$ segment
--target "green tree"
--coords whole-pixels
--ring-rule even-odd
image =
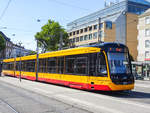
[[[68,35],[64,28],[61,27],[59,23],[52,20],[48,20],[48,23],[44,25],[41,29],[41,31],[36,33],[35,38],[37,41],[38,39],[38,44],[40,48],[41,48],[43,52],[47,51],[51,51],[58,50],[60,41],[60,35],[62,32],[63,36],[62,40],[63,42],[62,47],[66,47],[70,44],[69,43]]]
[[[29,55],[34,55],[38,52],[35,51],[32,51],[32,49],[29,53]]]
[[[0,53],[4,48],[5,50],[5,42],[4,38],[0,33]]]

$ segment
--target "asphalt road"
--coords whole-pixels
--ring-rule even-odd
[[[103,92],[99,91],[93,92],[79,90],[61,86],[57,85],[43,83],[24,80],[23,79],[21,83],[17,78],[7,77],[0,77],[0,113],[15,113],[14,109],[15,110],[20,113],[150,113],[150,81],[136,81],[135,88],[134,90],[129,93],[125,92],[114,92],[116,93],[108,92]]]
[[[38,94],[31,90],[27,90],[19,87],[12,84],[12,85],[2,81],[0,81],[0,113],[91,113],[86,110],[84,110],[62,102],[53,98]]]

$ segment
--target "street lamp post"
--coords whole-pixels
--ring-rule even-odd
[[[38,76],[39,66],[39,48],[38,43],[39,43],[37,39],[37,48],[36,61],[36,82],[38,80]]]
[[[19,49],[20,47],[19,57],[20,57],[19,61],[20,59],[19,64],[19,70],[20,72],[19,77],[20,83],[21,81],[21,55],[22,57],[21,52],[21,44],[23,43],[19,43]]]

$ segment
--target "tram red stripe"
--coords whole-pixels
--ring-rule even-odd
[[[99,90],[106,91],[110,91],[112,90],[108,87],[110,86],[105,85],[101,85],[91,84],[82,83],[72,82],[60,80],[52,79],[42,78],[38,78],[39,81],[44,81],[50,83],[59,84],[67,86],[74,88],[80,89],[93,90]],[[29,80],[36,80],[36,77],[26,76],[21,76],[21,78],[25,78]],[[19,77],[19,75],[14,75],[17,77]],[[9,74],[11,76],[15,76],[10,74]]]

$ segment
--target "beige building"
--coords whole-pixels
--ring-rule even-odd
[[[138,15],[142,13],[147,9],[150,7],[150,3],[144,0],[140,0],[143,2],[141,2],[134,0],[123,0],[123,1],[112,4],[99,11],[93,13],[86,16],[73,21],[73,22],[68,23],[67,28],[68,26],[68,31],[70,42],[70,46],[73,47],[77,46],[88,45],[96,43],[105,42],[117,42],[122,43],[128,46],[130,53],[133,57],[135,61],[136,60],[138,55],[137,48],[138,41],[137,40],[138,31],[137,28],[138,19]]]
[[[110,41],[114,42],[115,40],[115,33],[116,27],[115,29],[115,24],[114,24],[110,22],[104,22],[100,24],[95,24],[84,28],[79,30],[75,31],[69,33],[70,42],[71,46],[78,46],[82,45],[93,44],[101,41],[104,42],[104,41],[107,42],[112,42]],[[107,23],[107,27],[106,25]]]

